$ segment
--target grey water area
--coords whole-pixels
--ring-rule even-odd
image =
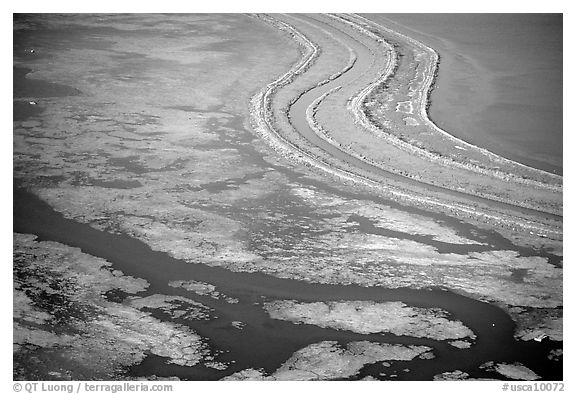
[[[38,98],[65,96],[77,95],[81,93],[78,90],[67,86],[40,80],[33,80],[25,77],[33,70],[23,67],[13,67],[13,121],[21,121],[33,116],[41,114],[43,109],[41,104],[35,101]],[[22,100],[26,98],[34,98],[35,100]]]
[[[561,175],[563,169],[563,14],[532,14],[522,13],[500,14],[434,14],[365,14],[367,18],[420,41],[436,50],[440,57],[437,81],[431,96],[430,116],[440,127],[459,138],[521,163]]]

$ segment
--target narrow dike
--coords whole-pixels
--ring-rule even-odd
[[[382,76],[368,86],[358,95],[352,99],[350,109],[361,124],[376,134],[381,134],[391,143],[409,152],[420,156],[432,161],[441,161],[443,165],[452,166],[487,175],[550,190],[560,191],[562,187],[558,185],[552,185],[529,179],[524,179],[513,174],[486,168],[471,164],[458,162],[448,158],[443,158],[428,151],[403,141],[385,132],[367,118],[361,108],[365,99],[375,88],[384,83],[390,78],[394,76],[396,55],[394,48],[383,39],[368,29],[370,27],[409,43],[429,53],[432,59],[427,68],[426,79],[420,89],[420,96],[418,108],[419,115],[431,129],[450,140],[456,144],[463,145],[480,153],[496,163],[511,165],[529,170],[538,175],[544,175],[558,181],[563,180],[561,176],[525,165],[498,155],[488,150],[469,143],[456,137],[439,127],[429,119],[427,110],[429,102],[429,97],[435,81],[439,64],[439,56],[435,50],[412,38],[380,25],[359,15],[355,15],[359,22],[340,16],[332,16],[335,18],[350,25],[355,29],[372,38],[383,45],[385,51],[391,53],[391,61]]]
[[[310,153],[286,136],[278,124],[272,109],[274,96],[277,90],[289,84],[299,75],[305,72],[320,55],[318,46],[307,37],[288,24],[271,17],[261,17],[263,21],[289,33],[302,48],[304,56],[289,71],[267,86],[251,99],[251,122],[254,130],[279,154],[294,162],[300,163],[320,170],[343,181],[362,185],[378,192],[389,198],[412,205],[426,206],[437,211],[450,211],[457,216],[471,217],[482,222],[494,223],[501,226],[523,228],[527,231],[531,231],[557,237],[555,230],[536,222],[521,220],[515,215],[512,216],[502,213],[512,211],[521,215],[534,216],[557,220],[562,219],[557,215],[519,206],[503,201],[496,201],[454,190],[432,185],[382,169],[365,160],[351,155],[317,134],[315,130],[309,126],[306,114],[309,106],[325,93],[353,80],[365,71],[367,59],[358,55],[362,49],[360,46],[353,51],[357,53],[356,59],[353,65],[336,74],[333,80],[328,79],[311,86],[292,99],[285,114],[293,130],[304,139],[306,144],[320,149],[325,158]],[[411,187],[417,187],[419,191],[400,189],[381,180],[392,180]],[[432,197],[428,191],[456,198],[457,203],[444,198]],[[473,204],[483,204],[479,210]]]

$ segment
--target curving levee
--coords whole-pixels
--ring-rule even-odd
[[[438,67],[438,55],[434,50],[411,38],[356,15],[279,15],[275,16],[257,15],[259,19],[290,35],[299,45],[303,56],[290,70],[268,85],[251,100],[251,112],[254,129],[282,156],[348,182],[367,187],[384,196],[404,203],[421,206],[486,223],[495,224],[515,231],[520,230],[558,239],[562,237],[562,177],[518,163],[458,139],[434,124],[428,117],[429,96]]]
[[[443,165],[462,168],[475,172],[515,182],[529,184],[533,186],[561,192],[562,186],[556,183],[550,183],[528,178],[523,178],[512,172],[506,172],[496,169],[488,169],[480,165],[475,165],[469,162],[462,162],[456,161],[449,157],[444,157],[404,141],[385,131],[369,120],[363,108],[366,99],[376,88],[384,83],[393,76],[398,56],[392,45],[376,34],[361,25],[339,16],[332,16],[347,23],[383,45],[383,53],[387,54],[390,60],[388,66],[381,77],[365,88],[356,96],[351,99],[349,108],[362,126],[375,133],[381,133],[388,142],[396,145],[414,154],[432,161],[442,161]],[[562,177],[505,158],[478,146],[474,145],[455,137],[432,122],[429,117],[427,111],[430,93],[433,87],[439,61],[439,57],[436,51],[416,40],[402,34],[378,25],[363,17],[357,16],[367,26],[375,26],[393,37],[397,37],[418,47],[430,54],[431,59],[428,63],[428,68],[423,82],[417,92],[418,96],[417,103],[419,117],[427,126],[452,142],[473,150],[484,156],[492,162],[520,167],[534,173],[535,175],[548,177],[557,181],[562,179]]]

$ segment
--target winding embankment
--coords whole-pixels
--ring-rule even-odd
[[[439,64],[439,56],[435,50],[409,37],[378,25],[363,17],[357,16],[362,24],[353,22],[342,17],[332,16],[344,22],[380,43],[389,60],[387,67],[379,78],[350,100],[349,110],[353,113],[358,122],[367,129],[377,134],[381,134],[387,141],[411,153],[432,161],[441,161],[442,165],[456,167],[501,179],[514,182],[528,184],[532,186],[561,192],[561,184],[557,183],[562,180],[561,176],[553,174],[510,160],[477,146],[457,138],[439,127],[428,117],[427,109],[429,102],[429,95],[433,87]],[[369,120],[364,107],[365,102],[374,91],[388,81],[398,70],[398,55],[393,46],[369,29],[371,26],[380,29],[387,34],[409,43],[418,49],[426,52],[430,59],[423,74],[423,80],[418,88],[412,90],[411,94],[415,99],[397,103],[396,112],[404,112],[399,108],[404,104],[409,108],[405,113],[418,116],[424,125],[448,140],[453,144],[457,144],[461,150],[471,150],[485,157],[488,162],[517,167],[530,172],[533,178],[551,178],[554,183],[523,177],[514,172],[505,172],[498,168],[488,168],[480,163],[463,162],[456,160],[452,157],[439,154],[405,141]],[[416,101],[417,113],[414,113],[414,103]]]
[[[300,46],[303,56],[297,64],[252,99],[252,120],[257,132],[282,155],[345,181],[366,186],[389,198],[413,205],[423,206],[515,232],[521,230],[527,234],[561,239],[562,177],[523,165],[457,139],[437,126],[428,118],[426,110],[438,65],[438,56],[435,51],[412,39],[357,16],[343,15],[315,16],[258,16],[263,20],[291,35]]]
[[[530,172],[534,178],[541,177],[549,182],[540,181],[528,178],[523,178],[512,172],[506,172],[495,169],[488,169],[469,163],[462,163],[452,160],[446,160],[445,164],[464,167],[472,171],[488,174],[500,178],[530,185],[558,191],[562,190],[561,184],[562,176],[545,171],[505,158],[490,151],[467,142],[454,136],[436,125],[429,117],[427,111],[429,103],[429,97],[434,85],[440,62],[439,54],[432,48],[410,37],[375,23],[359,15],[356,18],[365,23],[366,28],[371,26],[399,39],[408,42],[418,49],[427,52],[430,58],[424,76],[424,80],[417,93],[418,114],[427,126],[452,142],[463,146],[485,156],[489,160],[495,163],[517,167]],[[367,88],[369,94],[391,75],[387,74],[383,81],[377,81]],[[379,40],[379,37],[363,27],[364,31]],[[387,48],[392,49],[388,43]],[[359,107],[354,109],[358,111]]]

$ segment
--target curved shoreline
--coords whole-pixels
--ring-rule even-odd
[[[515,137],[505,129],[513,126],[514,119],[521,113],[503,117],[491,113],[492,104],[509,90],[498,86],[498,72],[492,72],[499,66],[520,66],[519,60],[507,60],[519,56],[529,56],[521,49],[511,48],[511,53],[507,51],[496,42],[494,48],[502,54],[494,57],[488,52],[479,49],[477,39],[487,40],[494,39],[494,32],[478,35],[473,34],[469,37],[460,36],[466,29],[458,17],[443,15],[419,16],[415,18],[382,14],[361,14],[360,16],[377,24],[385,26],[399,34],[410,37],[435,51],[439,57],[437,64],[436,84],[432,87],[428,115],[432,122],[455,137],[492,152],[502,157],[532,168],[562,177],[562,163],[558,161],[562,144],[562,129],[556,123],[553,127],[555,151],[551,151],[552,145],[547,145],[546,153],[542,152],[538,143],[547,138],[549,131],[539,137],[531,136],[538,130],[531,124],[535,122],[542,128],[543,124],[536,121],[542,108],[538,109],[538,116],[534,113],[526,113],[524,118],[517,121],[528,129],[530,145],[524,144],[520,141],[513,142],[506,137]],[[522,31],[533,30],[528,23],[537,23],[541,17],[535,16],[529,18],[507,15],[506,19],[508,27],[502,26],[504,34],[517,34],[511,30],[514,23],[519,23],[519,27]],[[505,100],[509,104],[529,107],[533,105],[538,107],[542,104],[541,100],[530,98],[523,99],[519,93],[509,92],[512,96]],[[555,72],[561,74],[561,70],[548,68],[554,64],[544,59],[552,55],[535,54],[534,61],[547,65],[546,73]],[[455,103],[455,108],[449,104],[453,96],[453,89],[458,86],[465,90],[462,97],[467,102]],[[515,79],[523,75],[536,72],[532,66],[522,62],[526,68],[509,70]],[[534,80],[534,86],[530,88],[530,97],[539,92],[536,87],[546,83]],[[496,26],[483,14],[482,24],[490,27],[491,32]],[[525,79],[514,84],[516,89],[531,82]],[[454,32],[447,28],[446,22],[459,25]],[[468,19],[477,29],[481,22],[468,17]],[[546,29],[543,40],[551,40],[550,30]],[[470,47],[468,38],[474,40],[475,45]],[[484,121],[490,123],[488,127],[483,126]],[[547,96],[555,92],[547,90]],[[465,74],[466,80],[459,79]],[[420,21],[428,26],[420,26]],[[544,73],[542,78],[548,78]],[[561,111],[557,116],[562,117]],[[505,126],[500,122],[507,122]]]
[[[421,156],[429,160],[440,161],[444,165],[457,167],[509,181],[509,180],[555,191],[562,191],[562,186],[549,184],[534,180],[522,178],[512,173],[483,168],[469,163],[460,163],[449,158],[445,158],[403,141],[384,131],[368,119],[361,108],[367,96],[377,87],[394,75],[392,63],[379,79],[367,87],[357,96],[352,99],[350,109],[365,128],[378,134],[382,134],[387,141],[407,151]],[[430,128],[457,144],[463,145],[480,153],[496,163],[518,166],[541,175],[545,175],[557,180],[563,180],[561,176],[523,164],[496,154],[486,149],[460,139],[439,127],[431,120],[428,114],[428,108],[431,101],[430,96],[434,86],[440,61],[438,53],[433,49],[412,38],[382,26],[359,15],[354,16],[393,35],[400,37],[423,49],[433,56],[425,74],[426,78],[419,92],[418,109],[419,115]],[[366,34],[385,45],[387,51],[394,53],[393,59],[398,58],[393,46],[370,31],[357,25],[353,28],[360,28]],[[353,25],[355,23],[337,16],[333,16]]]
[[[528,221],[517,216],[505,218],[500,211],[491,215],[486,209],[479,210],[468,204],[464,205],[453,200],[439,199],[411,191],[404,191],[393,186],[388,186],[353,171],[335,167],[322,158],[304,151],[296,144],[285,137],[277,128],[275,116],[272,110],[272,97],[279,88],[287,85],[312,65],[319,54],[318,46],[293,27],[284,22],[276,21],[272,18],[259,16],[260,18],[276,27],[286,31],[293,37],[303,49],[303,57],[287,72],[269,84],[251,99],[251,122],[255,131],[277,152],[288,159],[320,170],[345,181],[351,181],[377,190],[390,198],[410,204],[432,206],[443,211],[447,209],[457,216],[471,216],[482,222],[489,222],[503,224],[511,229],[519,227],[531,232],[535,232],[544,237],[559,238],[561,233],[545,224]],[[307,92],[330,81],[331,77],[309,87],[290,100],[289,107]],[[283,110],[290,121],[287,109]],[[509,205],[508,201],[504,200],[500,202]],[[515,207],[522,207],[517,205],[510,205],[510,208]],[[439,188],[447,192],[452,190]],[[371,164],[364,159],[365,164]],[[462,193],[457,191],[453,193]]]
[[[385,70],[377,80],[363,89],[348,101],[348,109],[354,114],[355,120],[366,129],[393,145],[409,153],[417,155],[431,161],[439,161],[445,165],[473,171],[484,175],[493,176],[506,181],[512,180],[516,182],[526,184],[548,190],[559,191],[561,187],[518,177],[513,174],[490,170],[466,163],[460,163],[440,156],[406,142],[382,130],[375,124],[369,120],[365,113],[361,108],[364,104],[366,98],[373,90],[393,76],[397,68],[398,55],[393,46],[369,31],[353,24],[353,28],[360,30],[385,46],[388,53],[388,61]],[[333,88],[316,99],[306,111],[306,116],[311,129],[321,138],[342,152],[381,170],[403,176],[434,187],[434,184],[421,179],[415,174],[399,169],[385,167],[363,155],[343,146],[331,137],[329,131],[322,127],[315,118],[317,110],[323,100],[330,94],[339,89]],[[445,188],[455,192],[467,194],[472,196],[507,204],[508,200],[488,194],[476,193],[468,193],[452,188]],[[340,76],[347,72],[351,68],[348,66],[335,75]],[[533,208],[525,204],[516,204],[527,209]],[[298,96],[290,103],[290,107],[302,96]],[[426,107],[425,101],[420,102]],[[346,46],[350,52],[350,47]]]

